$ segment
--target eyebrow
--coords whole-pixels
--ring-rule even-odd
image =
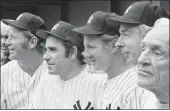
[[[47,48],[53,48],[58,49],[56,47],[52,46],[44,46]]]
[[[123,33],[128,32],[132,32],[127,28],[119,31]]]
[[[164,48],[168,48],[168,47],[165,43],[157,44],[151,44],[153,43],[150,44],[148,45],[152,47],[150,48],[159,49],[163,49],[164,51]],[[146,43],[146,42],[142,40],[141,43],[141,44],[145,44],[144,45],[149,43]]]

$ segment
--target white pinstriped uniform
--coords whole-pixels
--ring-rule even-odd
[[[118,76],[110,80],[106,83],[104,91],[102,95],[104,96],[101,98],[99,98],[101,103],[98,103],[102,105],[97,107],[104,109],[117,109],[118,105],[120,109],[124,109],[124,107],[126,107],[125,110],[126,109],[129,103],[137,99],[137,101],[140,97],[139,94],[142,96],[144,91],[146,93],[146,95],[148,91],[139,87],[137,84],[137,73],[135,68],[131,68]],[[142,100],[141,103],[136,103],[132,104],[135,106],[131,107],[128,107],[128,109],[134,109],[136,105],[139,105],[144,103],[146,101]],[[131,98],[128,97],[131,96]],[[146,97],[145,99],[147,99]],[[118,104],[119,102],[119,106]]]
[[[80,109],[81,106],[81,109],[95,109],[96,105],[96,101],[101,89],[103,88],[103,86],[107,80],[107,74],[101,73],[103,74],[92,74],[87,72],[87,68],[85,68],[80,74],[73,78],[69,80],[65,81],[61,80],[59,76],[53,75],[46,75],[41,79],[40,83],[35,92],[35,94],[33,97],[32,102],[33,104],[28,108],[41,109]]]
[[[42,74],[47,71],[46,64],[45,62],[40,65],[37,69],[32,77],[21,69],[18,63],[18,61],[14,60],[6,64],[1,67],[1,109],[24,109],[28,107],[29,102],[28,102],[39,81]]]

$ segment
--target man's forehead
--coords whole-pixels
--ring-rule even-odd
[[[169,29],[163,28],[157,28],[153,29],[147,33],[145,37],[144,36],[144,41],[150,41],[154,40],[162,42],[169,43]]]
[[[7,25],[5,25],[2,21],[1,23],[1,33],[4,33],[9,31],[11,27]]]
[[[10,34],[14,35],[22,32],[23,31],[15,27],[11,27],[9,31],[9,35]]]
[[[97,41],[98,41],[102,38],[98,35],[84,35],[84,40],[89,42],[89,43]]]
[[[119,31],[122,32],[134,30],[132,29],[135,28],[136,25],[128,24],[124,24],[123,22],[120,26],[120,27]]]
[[[161,33],[157,32],[157,33],[153,31],[154,32],[149,32],[144,38],[142,42],[143,43],[149,46],[150,47],[158,48],[163,49],[169,48],[169,37],[162,36],[165,34]]]
[[[50,35],[49,35],[46,40],[46,44],[53,44],[51,43],[55,44],[62,43],[62,40],[58,38],[54,37],[56,36]]]

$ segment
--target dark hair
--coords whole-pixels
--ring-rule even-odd
[[[34,31],[31,32],[27,30],[24,30],[24,34],[27,38],[29,40],[33,37],[31,36],[36,36],[38,40],[37,43],[36,48],[37,50],[40,54],[44,54],[45,52],[45,42],[46,40],[42,38],[35,34],[37,33]],[[46,26],[44,24],[40,26],[39,29],[42,29],[46,30]]]
[[[77,46],[72,44],[72,43],[67,41],[63,41],[63,44],[65,48],[66,52],[66,57],[68,57],[74,45],[75,46],[76,46],[78,50],[77,53],[77,58],[82,65],[86,63],[83,62],[84,58],[84,55],[83,57],[82,53],[84,50],[83,40],[83,36],[81,35],[78,36],[82,38],[79,39],[81,39]]]

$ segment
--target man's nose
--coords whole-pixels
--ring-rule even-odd
[[[122,36],[120,36],[115,45],[116,47],[120,48],[124,47],[125,44],[124,43],[122,39]]]

